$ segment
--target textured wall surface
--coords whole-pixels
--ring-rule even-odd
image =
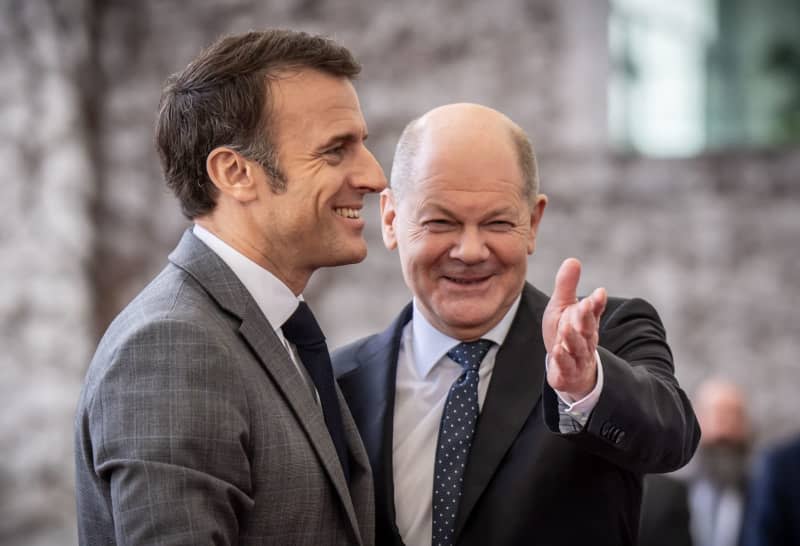
[[[76,543],[72,491],[72,416],[82,378],[98,336],[113,316],[161,267],[186,224],[163,184],[152,144],[152,126],[161,83],[219,34],[278,25],[328,34],[351,48],[365,65],[358,89],[370,130],[370,144],[387,172],[396,138],[406,122],[433,106],[452,101],[478,101],[505,111],[531,133],[539,154],[543,189],[550,197],[528,278],[548,291],[560,261],[572,255],[584,260],[584,292],[603,284],[614,294],[646,297],[661,311],[676,356],[678,375],[690,393],[703,376],[722,373],[748,387],[761,444],[797,429],[798,335],[796,302],[800,291],[800,184],[800,150],[740,151],[683,160],[658,160],[616,155],[607,149],[605,92],[607,73],[606,32],[607,4],[580,0],[500,0],[496,2],[407,2],[377,7],[364,0],[204,1],[0,0],[0,160],[7,184],[0,205],[0,345],[0,543],[11,545],[67,545]],[[381,247],[375,198],[367,206],[369,257],[360,265],[317,272],[307,292],[333,347],[385,326],[408,299],[396,256]]]
[[[12,6],[4,1],[0,24],[0,158],[5,182],[0,207],[0,332],[0,491],[0,544],[69,544],[75,542],[70,427],[82,373],[94,347],[94,329],[91,319],[92,288],[87,275],[95,231],[90,212],[96,189],[88,142],[89,138],[82,103],[84,92],[80,76],[85,68],[88,45],[78,2],[75,12],[62,11],[42,2],[18,2]]]

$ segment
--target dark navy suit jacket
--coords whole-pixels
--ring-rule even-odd
[[[691,405],[674,376],[672,357],[660,319],[652,306],[641,300],[610,299],[600,325],[599,352],[604,372],[604,389],[583,431],[572,434],[559,434],[557,396],[545,381],[545,356],[541,320],[549,297],[527,284],[509,334],[497,354],[493,375],[476,429],[464,479],[464,486],[456,523],[457,545],[551,545],[582,544],[623,546],[636,544],[643,473],[672,471],[689,461],[699,439],[699,430]],[[333,353],[334,367],[371,460],[376,492],[376,544],[402,545],[395,520],[392,462],[394,400],[397,362],[402,332],[412,313],[409,304],[384,332],[362,339]]]
[[[768,451],[760,461],[754,475],[749,492],[748,506],[743,533],[743,546],[779,546],[800,545],[800,435],[787,443],[778,446]]]

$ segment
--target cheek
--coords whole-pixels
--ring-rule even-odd
[[[438,264],[447,259],[449,249],[450,245],[444,237],[437,235],[426,234],[413,239],[411,236],[407,242],[410,256],[413,260],[415,269],[421,274],[431,270],[435,270]]]
[[[498,261],[507,268],[511,269],[526,268],[529,254],[529,240],[525,237],[513,237],[515,238],[499,241],[491,247],[493,253]]]
[[[412,276],[416,279],[423,278],[432,267],[432,261],[423,245],[415,249],[413,245],[405,247],[405,253],[401,253],[401,257],[408,272]]]
[[[425,246],[427,238],[427,231],[422,227],[415,225],[410,225],[404,222],[399,222],[399,227],[408,247],[414,246],[420,248]]]
[[[430,240],[426,236],[415,239],[408,237],[399,243],[398,248],[404,274],[408,283],[412,283],[418,286],[429,286],[437,274],[438,264],[445,255],[440,245],[432,245]]]
[[[341,191],[343,184],[343,178],[336,173],[325,169],[317,169],[312,172],[308,172],[303,175],[291,180],[289,184],[294,183],[294,196],[297,201],[300,208],[318,208],[323,205],[327,206],[327,202],[334,198]]]

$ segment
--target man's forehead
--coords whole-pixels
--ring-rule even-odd
[[[422,177],[414,176],[400,197],[414,208],[422,211],[439,209],[452,211],[466,208],[486,210],[516,209],[524,199],[523,186],[519,178],[495,176],[454,176],[446,174],[437,174],[432,176]],[[408,194],[409,200],[401,196]]]
[[[435,115],[431,113],[418,120],[418,149],[423,155],[417,157],[427,161],[436,160],[445,161],[451,158],[458,158],[460,162],[467,161],[481,162],[498,155],[510,156],[514,154],[514,149],[511,128],[504,116],[491,110],[466,108],[466,113],[459,109],[457,114],[444,114]]]
[[[432,131],[424,134],[413,160],[414,178],[421,180],[434,177],[441,177],[467,181],[478,181],[489,178],[494,178],[521,182],[522,177],[519,168],[516,152],[512,141],[507,134],[498,135],[474,133]]]
[[[307,111],[311,109],[321,109],[340,108],[361,110],[357,94],[351,81],[347,78],[331,75],[315,69],[296,69],[281,72],[275,77],[268,80],[269,89],[273,104],[278,109]]]
[[[270,83],[272,114],[279,125],[304,130],[313,125],[330,127],[334,131],[345,132],[361,137],[366,135],[367,128],[355,89],[349,79],[330,75],[311,69],[286,72]]]

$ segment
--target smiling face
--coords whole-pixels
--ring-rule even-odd
[[[511,139],[507,118],[490,109],[462,106],[434,110],[421,120],[421,141],[410,172],[413,179],[405,181],[399,196],[388,189],[381,197],[382,226],[385,245],[391,249],[398,248],[404,277],[426,319],[439,330],[457,339],[468,340],[480,337],[500,321],[522,289],[525,279],[528,255],[534,251],[536,231],[546,203],[546,196],[539,195],[530,200],[523,193],[523,181],[515,148]]]
[[[257,233],[258,251],[270,264],[269,268],[297,292],[302,289],[312,272],[321,267],[360,262],[366,255],[366,243],[362,235],[364,223],[360,215],[365,194],[382,190],[387,185],[382,169],[365,145],[367,130],[354,87],[347,79],[330,76],[315,70],[299,70],[271,82],[272,108],[275,120],[274,140],[278,153],[278,163],[286,179],[286,190],[278,193],[272,191],[263,170],[258,174],[265,180],[257,182],[259,196],[252,204],[249,212],[250,224]]]

